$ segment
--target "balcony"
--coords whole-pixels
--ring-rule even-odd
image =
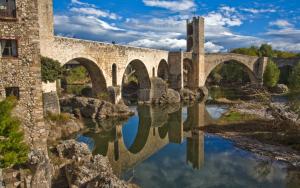
[[[15,19],[16,17],[16,5],[15,0],[0,0],[0,19]]]

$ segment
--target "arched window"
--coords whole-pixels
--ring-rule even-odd
[[[113,86],[117,86],[117,68],[116,64],[113,64],[112,67],[112,84]]]

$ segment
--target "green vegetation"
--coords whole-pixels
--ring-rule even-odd
[[[257,117],[255,115],[243,114],[239,112],[234,111],[230,111],[230,112],[226,114],[220,118],[219,122],[223,122],[227,123],[234,122],[241,122],[253,120],[257,119]]]
[[[16,118],[12,116],[12,111],[17,103],[17,99],[10,97],[0,103],[0,168],[7,168],[23,164],[27,161],[27,156],[29,151],[29,147],[24,143],[24,136],[20,128],[20,121],[16,119]]]
[[[81,66],[77,66],[77,67],[71,69],[65,72],[65,77],[67,84],[83,84],[89,83],[91,82],[89,74],[85,67]]]
[[[59,62],[55,60],[46,57],[42,57],[41,60],[41,67],[42,81],[45,82],[50,81],[48,82],[53,82],[59,79],[61,79],[63,71],[63,69],[61,67]]]
[[[106,101],[110,101],[110,98],[108,93],[106,92],[100,92],[102,93],[98,93],[97,96],[98,99]]]
[[[127,83],[131,83],[132,82],[138,84],[138,78],[134,75],[132,75],[128,77]]]
[[[294,68],[291,74],[290,73],[289,82],[289,87],[292,91],[296,92],[300,91],[300,61]]]
[[[242,84],[248,82],[250,82],[250,79],[245,67],[245,66],[234,61],[230,61],[219,65],[212,71],[210,75],[207,83],[210,85],[222,85],[222,86],[235,84]]]
[[[253,46],[249,48],[238,48],[231,51],[231,53],[243,54],[244,55],[264,57],[285,58],[289,58],[300,57],[300,53],[297,54],[297,53],[283,51],[277,50],[273,50],[271,45],[265,44],[263,44],[259,47],[257,47]]]
[[[266,69],[263,76],[264,81],[264,85],[270,88],[275,86],[278,82],[280,77],[280,71],[278,67],[274,62],[271,61],[267,64]]]
[[[50,121],[55,122],[60,125],[66,124],[71,118],[71,115],[66,113],[56,114],[49,112],[48,112],[45,118],[45,119]]]
[[[253,46],[249,48],[238,48],[231,51],[231,53],[235,53],[240,54],[252,56],[259,56],[259,52],[258,54],[259,49],[257,47]]]
[[[271,57],[271,58],[275,56],[273,55],[275,55],[271,45],[266,44],[262,44],[260,48],[259,49],[258,53],[260,57]]]

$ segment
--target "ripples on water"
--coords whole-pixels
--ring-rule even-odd
[[[112,165],[115,174],[142,187],[164,187],[235,187],[297,187],[299,182],[292,171],[287,169],[285,164],[277,162],[272,162],[266,158],[259,158],[248,152],[235,147],[233,143],[227,140],[211,134],[206,134],[198,129],[203,126],[209,121],[219,119],[227,110],[227,106],[222,106],[198,104],[194,106],[182,108],[179,106],[158,107],[154,108],[147,106],[140,106],[136,108],[136,115],[132,117],[126,122],[107,122],[94,125],[90,132],[84,135],[78,136],[78,141],[84,142],[88,144],[95,154],[100,154],[108,157]],[[105,129],[101,127],[104,124]]]

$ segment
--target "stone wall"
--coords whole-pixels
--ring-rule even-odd
[[[48,114],[46,113],[50,112],[54,114],[60,114],[60,108],[59,99],[56,91],[52,91],[52,92],[43,93],[43,98],[44,110],[44,114]]]
[[[16,1],[17,13],[16,19],[9,20],[1,19],[0,22],[0,38],[5,39],[16,39],[17,41],[18,56],[8,58],[0,57],[0,87],[1,99],[5,99],[6,95],[5,88],[10,87],[15,87],[19,88],[19,100],[18,105],[15,111],[15,115],[19,117],[22,123],[25,132],[26,140],[32,148],[41,148],[42,141],[46,141],[46,131],[43,119],[42,97],[41,82],[40,52],[39,41],[39,32],[37,0],[23,0],[19,1]]]

